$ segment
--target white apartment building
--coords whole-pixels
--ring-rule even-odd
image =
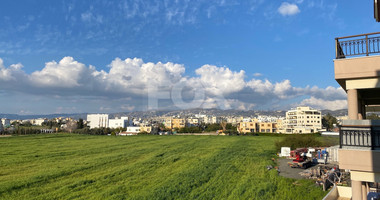
[[[202,121],[198,119],[200,118],[190,117],[192,118],[187,118],[186,121],[187,126],[190,126],[188,127],[193,126],[198,126],[201,122]]]
[[[203,122],[207,124],[217,124],[221,123],[223,119],[222,117],[214,116],[204,116],[203,118]]]
[[[321,113],[319,110],[313,109],[309,107],[298,107],[295,109],[293,109],[286,112],[286,119],[284,125],[285,130],[284,128],[285,133],[312,133],[317,132],[322,129],[322,118]]]
[[[111,128],[127,128],[127,126],[130,126],[130,122],[128,117],[119,117],[121,118],[109,119],[109,122],[108,127]]]
[[[108,121],[109,115],[107,114],[88,114],[87,117],[87,121],[90,128],[99,128],[103,127],[105,128],[109,127],[109,119]]]
[[[3,118],[2,117],[1,122],[4,127],[9,127],[11,125],[10,120],[11,119]]]
[[[43,123],[49,121],[45,118],[40,118],[32,120],[32,124],[35,125],[41,126],[42,124]]]
[[[227,123],[232,123],[230,124],[235,125],[241,122],[242,122],[243,118],[244,117],[236,117],[230,116],[226,118]]]

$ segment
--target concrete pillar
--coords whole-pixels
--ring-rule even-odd
[[[358,98],[358,93],[356,89],[350,89],[347,91],[348,109],[348,115],[349,119],[353,120],[357,120],[358,118],[359,111]]]
[[[367,198],[367,191],[366,184],[364,183],[362,183],[362,200],[366,200]]]
[[[352,190],[352,200],[362,200],[362,182],[360,181],[356,181],[352,180],[351,182]]]

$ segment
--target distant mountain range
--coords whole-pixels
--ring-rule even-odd
[[[286,111],[258,111],[250,110],[246,111],[238,110],[231,110],[209,109],[189,109],[187,110],[163,111],[141,111],[129,112],[113,113],[109,113],[111,118],[122,116],[129,116],[139,118],[148,118],[160,116],[192,116],[196,114],[212,115],[217,116],[237,116],[252,117],[260,115],[265,115],[283,117],[285,116]],[[49,119],[59,117],[70,117],[76,119],[80,118],[85,119],[87,118],[87,113],[60,114],[33,115],[2,114],[0,112],[0,118],[17,119],[23,120],[28,119],[45,118]],[[322,110],[322,115],[329,113],[334,116],[344,116],[348,113],[347,109],[343,109],[334,111],[328,110]]]

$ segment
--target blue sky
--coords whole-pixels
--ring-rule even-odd
[[[235,1],[217,0],[114,1],[1,1],[0,12],[0,103],[7,106],[1,108],[0,113],[34,114],[41,113],[110,112],[172,108],[197,107],[231,109],[285,109],[299,105],[308,105],[318,108],[338,109],[346,107],[345,94],[334,80],[333,61],[335,52],[334,37],[344,36],[378,31],[379,25],[373,18],[373,1],[313,0],[290,0],[286,1],[268,0]],[[173,100],[173,87],[183,82],[187,85],[182,94],[182,101]],[[147,88],[150,83],[167,88],[162,91],[149,92]],[[149,98],[160,99],[158,106],[153,108],[149,106]],[[201,91],[201,99],[194,99],[195,91]],[[159,97],[160,93],[166,92],[169,97]],[[171,83],[165,83],[165,79],[170,79]]]

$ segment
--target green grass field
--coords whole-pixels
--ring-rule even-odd
[[[255,137],[233,136],[137,136],[125,137],[60,134],[58,135],[45,135],[23,136],[0,138],[0,199],[293,199],[321,199],[326,194],[310,180],[298,180],[288,179],[277,175],[277,171],[273,170],[268,171],[265,165],[273,165],[271,158],[275,156],[274,142],[280,138],[276,137],[260,136]]]

